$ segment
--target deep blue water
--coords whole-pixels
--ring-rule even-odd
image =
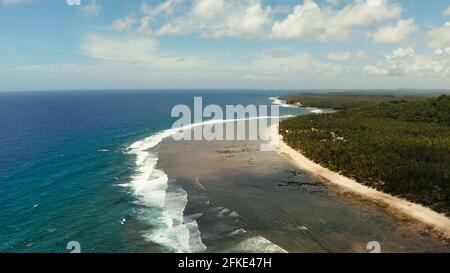
[[[145,241],[141,234],[142,229],[148,228],[134,218],[136,206],[131,189],[117,186],[128,182],[135,171],[135,157],[126,152],[126,148],[134,142],[172,126],[174,119],[170,117],[172,106],[179,104],[192,105],[194,96],[202,96],[205,104],[267,104],[271,102],[268,98],[290,92],[259,91],[102,91],[21,92],[0,93],[0,252],[68,252],[65,245],[70,241],[79,241],[83,252],[131,252],[154,251],[151,244]],[[294,113],[296,109],[282,108],[282,114]],[[123,219],[127,219],[128,227],[122,224]]]

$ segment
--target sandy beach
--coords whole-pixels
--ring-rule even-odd
[[[348,191],[356,194],[373,201],[386,205],[388,210],[396,214],[400,213],[412,218],[432,227],[436,232],[450,239],[450,219],[444,215],[436,212],[431,209],[391,195],[366,186],[355,181],[323,167],[309,159],[299,152],[293,149],[282,141],[282,137],[279,133],[278,129],[278,125],[274,125],[269,128],[269,133],[272,139],[278,136],[279,140],[279,144],[276,149],[279,153],[288,156],[296,166],[313,176],[323,180],[338,187],[343,191]]]
[[[353,252],[367,253],[367,243],[373,241],[380,242],[383,252],[449,252],[448,242],[439,237],[424,224],[406,217],[398,217],[387,211],[382,206],[344,194],[319,178],[305,172],[292,160],[276,151],[260,151],[261,141],[176,141],[167,137],[152,152],[157,153],[159,160],[156,167],[166,173],[169,185],[166,196],[186,196],[183,224],[194,221],[207,252],[292,252],[296,253]],[[168,198],[166,206],[171,206],[173,198]]]

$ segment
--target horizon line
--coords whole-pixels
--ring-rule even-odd
[[[307,91],[328,91],[332,92],[347,91],[358,91],[367,92],[373,91],[377,92],[390,91],[413,92],[431,92],[429,91],[439,92],[450,93],[450,89],[430,88],[113,88],[109,89],[105,88],[92,89],[86,88],[81,89],[47,89],[13,90],[0,90],[0,93],[29,92],[99,92],[112,91],[116,92],[125,91],[195,91],[261,91],[265,92],[276,91],[292,91],[296,92]]]

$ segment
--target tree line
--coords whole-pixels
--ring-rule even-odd
[[[355,99],[353,95],[349,98],[331,96],[321,95],[319,104],[324,105],[346,105],[341,111],[331,114],[315,114],[287,119],[280,123],[280,132],[287,144],[303,153],[308,157],[326,167],[374,188],[427,206],[450,215],[450,95],[424,99],[392,97],[388,99],[374,96]],[[302,98],[302,105],[316,108],[318,104],[310,105]],[[294,103],[300,101],[288,101]]]

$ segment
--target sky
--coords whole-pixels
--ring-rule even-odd
[[[450,0],[444,0],[180,0],[80,0],[80,5],[73,5],[78,0],[0,0],[0,91],[36,90],[123,89],[223,89],[227,88],[270,89],[389,89],[393,88],[450,89]]]

